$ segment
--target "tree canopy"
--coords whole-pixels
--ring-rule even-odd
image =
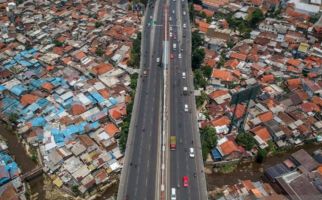
[[[242,146],[247,150],[249,151],[250,150],[255,146],[256,142],[252,135],[249,133],[243,132],[245,133],[239,133],[236,138],[236,140],[237,144],[238,144]]]
[[[217,144],[217,138],[216,131],[213,127],[209,126],[206,126],[206,127],[200,130],[202,150],[203,159],[205,160],[207,159],[207,155],[210,153],[211,149],[215,147]]]

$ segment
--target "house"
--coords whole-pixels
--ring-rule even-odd
[[[237,145],[233,139],[225,137],[224,137],[219,140],[218,141],[217,145],[217,149],[223,158],[226,160],[236,159],[241,158],[242,155],[244,151],[245,150],[241,147],[237,146]]]
[[[302,167],[309,172],[310,172],[316,169],[319,165],[319,163],[315,160],[313,159],[311,155],[310,155],[303,149],[300,150],[292,154],[290,158],[297,167]]]

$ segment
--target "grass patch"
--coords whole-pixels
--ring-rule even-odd
[[[234,171],[237,167],[237,163],[228,163],[230,164],[226,164],[219,167],[219,172],[224,174],[228,174]]]

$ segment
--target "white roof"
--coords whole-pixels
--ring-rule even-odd
[[[86,106],[90,104],[91,104],[91,100],[82,93],[79,93],[77,96],[79,100],[82,104]]]
[[[71,91],[69,91],[67,92],[62,95],[61,96],[61,97],[64,101],[72,97],[73,97],[73,92]]]

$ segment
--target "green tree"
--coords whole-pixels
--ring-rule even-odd
[[[207,16],[205,12],[203,11],[202,10],[199,14],[200,17],[202,18],[206,18]]]
[[[12,113],[10,114],[8,119],[11,123],[16,124],[18,119],[19,119],[19,115],[16,113]]]
[[[213,127],[209,126],[204,127],[206,128],[200,129],[201,144],[202,146],[202,151],[203,159],[205,160],[207,159],[207,155],[210,153],[211,149],[215,147],[217,144],[217,138],[216,131]]]
[[[130,78],[131,79],[130,84],[131,89],[134,90],[136,89],[138,77],[138,74],[134,73],[136,74],[131,75]]]
[[[227,41],[227,46],[228,48],[232,48],[234,46],[234,42],[232,40],[228,40],[230,41]]]
[[[249,151],[250,150],[255,146],[256,142],[252,135],[249,133],[243,132],[245,133],[239,133],[236,138],[236,140],[237,144],[238,144],[242,146],[247,150]]]
[[[212,21],[212,17],[208,17],[210,16],[206,17],[206,21],[209,25]]]
[[[204,41],[200,33],[198,32],[200,31],[195,30],[197,31],[192,32],[191,36],[192,44],[192,50],[196,49],[202,46],[203,46],[204,42]]]
[[[204,92],[202,91],[200,96],[197,96],[196,99],[196,104],[197,108],[200,108],[203,104],[204,102],[208,100],[208,95]]]
[[[194,84],[196,89],[201,88],[205,88],[207,84],[207,81],[204,76],[202,71],[200,69],[196,69],[194,72]]]
[[[103,56],[104,52],[102,48],[98,47],[95,52],[97,56]]]
[[[201,69],[205,78],[209,79],[211,76],[212,72],[212,68],[209,66],[202,66]]]
[[[193,0],[191,1],[195,4],[202,5],[202,1],[200,0]]]
[[[103,23],[99,21],[96,21],[95,23],[95,27],[98,28],[103,25]]]
[[[121,129],[119,143],[120,149],[122,153],[124,153],[126,148],[127,138],[128,138],[129,126],[129,122],[125,121],[124,120],[121,126]]]
[[[192,3],[189,3],[189,13],[190,21],[193,22],[195,17],[195,13],[194,8]]]
[[[262,163],[266,157],[267,155],[267,151],[264,149],[259,149],[257,153],[256,160],[257,163]]]
[[[64,43],[57,40],[54,40],[53,44],[54,43],[56,47],[61,47],[65,44]]]
[[[141,33],[139,32],[136,39],[133,40],[133,44],[132,46],[130,59],[128,65],[129,65],[135,68],[139,68],[140,64],[141,42]]]
[[[196,48],[198,49],[194,49],[192,53],[192,67],[193,69],[197,69],[200,68],[201,65],[203,61],[205,56],[205,52],[204,49],[200,48]]]
[[[262,12],[259,8],[256,8],[250,16],[248,20],[249,21],[249,25],[254,28],[258,25],[257,24],[265,18],[263,13]]]
[[[315,14],[311,16],[310,17],[309,21],[314,24],[315,23],[318,21],[321,16],[321,14]]]
[[[78,188],[78,185],[73,185],[72,188],[71,188],[73,193],[77,196],[81,193],[80,192]]]

